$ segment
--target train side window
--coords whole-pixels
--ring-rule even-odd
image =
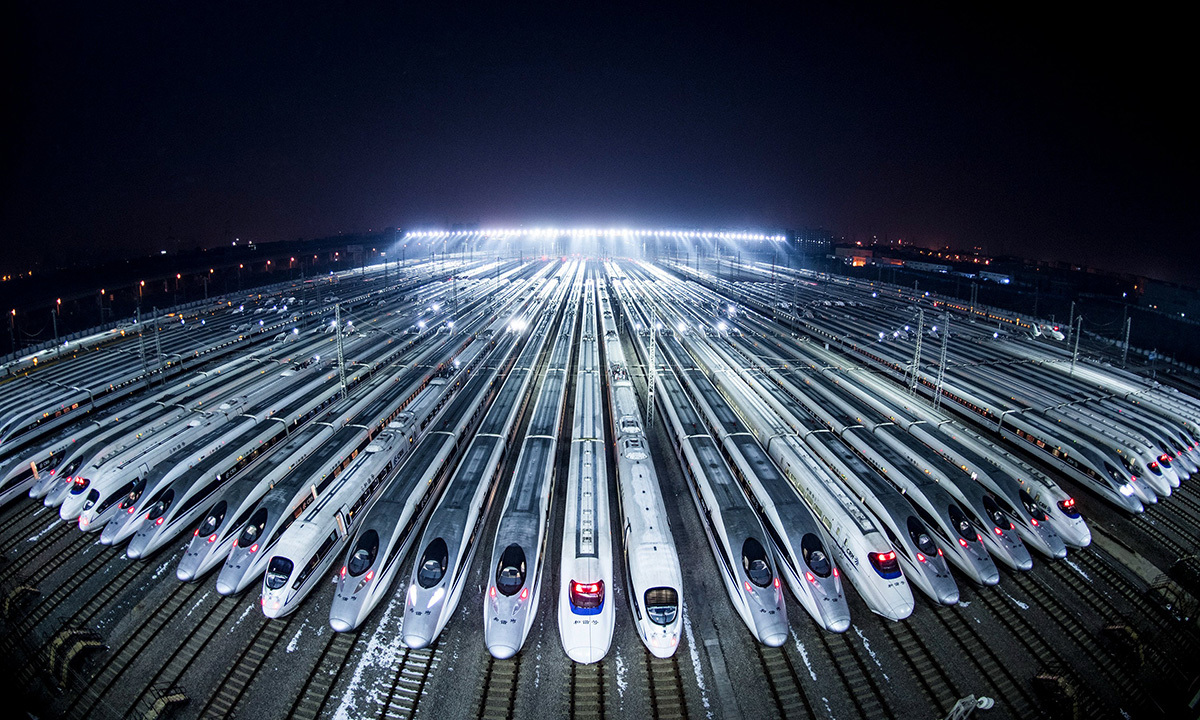
[[[759,541],[752,537],[748,537],[744,542],[742,550],[742,562],[744,571],[751,582],[760,587],[768,587],[772,581],[773,575],[768,557],[765,550]]]
[[[417,572],[418,584],[423,588],[432,588],[441,581],[448,566],[448,549],[444,540],[440,536],[431,542],[423,554]]]
[[[645,592],[644,598],[647,614],[651,621],[658,625],[669,625],[676,619],[678,612],[678,592],[674,589],[666,586],[650,588]]]

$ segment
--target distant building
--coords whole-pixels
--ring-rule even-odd
[[[833,242],[833,236],[831,232],[822,228],[811,228],[795,231],[788,231],[787,234],[791,239],[794,247],[798,253],[811,256],[823,256],[832,252]]]

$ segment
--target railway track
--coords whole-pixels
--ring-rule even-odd
[[[507,660],[497,660],[489,654],[486,659],[482,688],[477,717],[481,720],[511,720],[513,716],[521,656],[519,652],[514,658]]]
[[[372,716],[396,720],[411,718],[415,715],[419,701],[424,694],[431,673],[438,665],[443,652],[435,646],[419,650],[405,648],[381,708]]]
[[[998,592],[985,589],[977,595],[979,602],[986,606],[993,617],[1025,650],[1030,658],[1040,662],[1045,669],[1057,675],[1065,676],[1078,688],[1086,687],[1089,691],[1076,694],[1078,715],[1082,718],[1099,720],[1119,716],[1117,709],[1101,701],[1093,683],[1088,683],[1073,669],[1073,665],[1032,626],[1027,619],[999,597]],[[1063,621],[1054,617],[1061,625]]]
[[[262,669],[263,662],[279,642],[285,631],[289,629],[295,616],[283,621],[261,618],[261,624],[245,649],[232,663],[229,670],[218,684],[215,692],[208,698],[198,716],[204,720],[219,720],[230,717],[247,690]]]
[[[40,549],[49,555],[45,562],[31,562],[39,559],[39,555],[34,555],[28,563],[17,560],[0,570],[0,579],[14,579],[23,585],[36,587],[48,577],[65,565],[67,561],[75,557],[86,549],[92,541],[92,537],[81,532],[79,537],[73,538],[65,548],[54,550],[54,542]],[[23,567],[32,567],[34,572],[23,578],[13,577]]]
[[[807,717],[816,717],[814,709],[802,686],[797,670],[791,659],[782,648],[770,648],[756,642],[754,646],[771,691],[773,701],[780,718]]]
[[[925,640],[907,624],[894,622],[881,622],[880,626],[902,658],[910,668],[930,707],[937,709],[940,714],[948,713],[957,700],[966,694],[957,685],[946,671],[944,664],[937,661]]]
[[[163,629],[175,622],[200,587],[196,584],[184,584],[180,583],[143,623],[118,646],[110,652],[101,664],[101,670],[71,701],[64,713],[65,717],[88,717],[110,688],[123,677],[140,654],[160,633]]]
[[[876,720],[880,718],[895,718],[894,712],[883,702],[883,693],[871,669],[864,660],[861,653],[844,634],[835,634],[819,631],[816,635],[839,674],[849,699],[864,720]]]
[[[35,533],[38,527],[55,522],[61,523],[62,527],[68,527],[72,525],[60,519],[55,508],[48,508],[38,503],[40,510],[36,508],[22,520],[17,518],[17,513],[5,519],[3,527],[5,528],[4,536],[0,540],[0,555],[6,556],[13,550],[20,546],[30,533]],[[9,523],[14,523],[20,523],[13,526]]]
[[[1146,535],[1156,543],[1168,550],[1174,557],[1179,558],[1190,554],[1186,548],[1158,525],[1158,518],[1150,519],[1143,514],[1130,517],[1130,524],[1138,530]]]
[[[600,720],[605,717],[605,669],[603,661],[584,665],[574,662],[570,662],[569,675],[569,696],[568,700],[569,712],[568,717],[572,720]]]
[[[646,663],[648,686],[652,715],[657,720],[683,720],[688,717],[681,672],[675,655],[664,659],[646,654]]]
[[[1010,716],[1017,718],[1033,718],[1042,716],[1039,705],[1030,688],[1018,678],[979,633],[977,627],[963,618],[960,609],[955,607],[937,607],[933,612],[962,651],[961,656],[967,658],[982,679],[990,683],[994,691],[991,696],[1009,709]]]
[[[287,717],[302,720],[315,720],[326,706],[329,699],[329,694],[341,673],[346,661],[358,638],[358,633],[332,633],[323,650],[304,684],[302,693],[292,705]]]
[[[1029,598],[1039,605],[1058,622],[1059,626],[1071,637],[1077,647],[1082,648],[1100,668],[1111,686],[1117,688],[1121,697],[1126,698],[1142,713],[1149,712],[1152,704],[1138,681],[1125,669],[1119,666],[1109,651],[1096,641],[1097,629],[1086,628],[1072,609],[1058,597],[1037,580],[1026,573],[1013,573],[1016,585],[1026,592]]]
[[[1170,499],[1159,503],[1147,510],[1146,515],[1161,523],[1183,540],[1193,553],[1197,547],[1197,541],[1200,536],[1200,529],[1197,528],[1198,522],[1196,518],[1192,517],[1180,503],[1171,502]]]
[[[1171,499],[1186,507],[1192,512],[1195,517],[1200,518],[1200,496],[1197,495],[1193,485],[1197,480],[1191,480],[1190,482],[1186,481],[1177,489],[1172,494]]]
[[[29,544],[23,548],[16,546],[4,556],[5,564],[0,567],[0,578],[6,578],[18,572],[25,567],[40,567],[41,563],[36,562],[41,556],[51,553],[51,557],[58,552],[52,552],[59,543],[69,537],[74,526],[68,523],[64,523],[47,533],[35,543]],[[87,542],[80,544],[77,538],[71,542],[71,547],[86,547]],[[78,532],[76,528],[76,533],[83,536],[89,542],[94,540],[94,536]]]
[[[146,699],[152,688],[161,685],[174,685],[187,669],[200,654],[239,605],[238,599],[221,597],[213,606],[206,611],[194,628],[145,683],[145,689],[130,706],[123,716],[127,716]]]

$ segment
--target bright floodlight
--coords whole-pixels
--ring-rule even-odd
[[[677,327],[677,331],[681,334],[683,334],[687,328],[687,324],[683,322],[680,322]]]
[[[719,324],[718,322],[717,329],[719,333],[721,333],[725,332],[727,328],[726,324],[724,322],[720,322]]]

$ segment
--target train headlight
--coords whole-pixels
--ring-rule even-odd
[[[1129,497],[1133,495],[1135,491],[1132,485],[1127,482],[1119,487],[1119,492],[1124,496]]]

